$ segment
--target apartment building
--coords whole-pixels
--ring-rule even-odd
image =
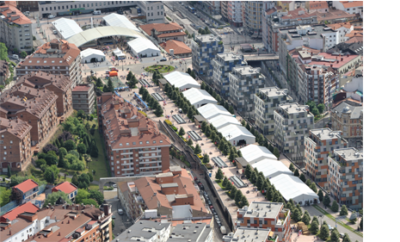
[[[236,221],[235,227],[239,228],[246,227],[250,227],[264,229],[269,229],[274,232],[277,236],[279,242],[287,242],[291,241],[290,236],[290,216],[291,212],[289,209],[285,209],[283,203],[263,202],[252,202],[248,207],[246,206],[238,209],[237,214],[238,221]]]
[[[309,4],[309,13],[319,12],[322,13],[328,12],[329,10],[328,2],[326,1],[310,1]]]
[[[261,72],[261,68],[254,68],[250,66],[233,67],[231,72],[229,74],[229,99],[237,111],[246,117],[254,117],[254,97],[260,88],[264,88],[266,83],[266,78]]]
[[[313,129],[309,131],[309,135],[305,139],[305,152],[304,150],[305,158],[305,168],[309,176],[321,187],[327,189],[328,185],[328,176],[329,172],[328,161],[328,157],[333,154],[334,149],[347,148],[348,144],[347,140],[343,139],[341,136],[342,131],[333,131],[328,128],[321,128],[319,129]]]
[[[9,76],[10,72],[9,71],[9,66],[8,62],[4,60],[0,60],[0,85],[2,85],[4,86],[6,81]]]
[[[20,77],[17,80],[16,86],[20,92],[25,92],[24,95],[29,95],[31,88],[40,89],[45,88],[53,92],[57,95],[57,113],[58,117],[67,116],[72,113],[73,109],[72,102],[72,92],[71,88],[72,86],[72,82],[68,76],[60,75],[56,75],[48,73],[41,71],[36,71]]]
[[[223,239],[222,237],[223,242],[244,242],[249,240],[260,239],[260,241],[267,242],[272,242],[279,241],[279,237],[270,229],[250,228],[243,227],[245,228],[239,227],[233,232],[235,233],[230,233],[227,235],[223,235]]]
[[[136,3],[138,7],[140,7],[144,16],[146,16],[146,22],[149,23],[163,23],[165,22],[164,15],[165,15],[164,6],[162,1],[137,1],[133,2]]]
[[[30,11],[32,12],[37,11],[39,10],[38,6],[39,2],[37,1],[18,1],[17,3],[17,7],[22,11]]]
[[[347,13],[346,11],[343,11],[339,9],[330,9],[328,10],[330,11],[321,13],[322,12],[315,12],[315,13],[317,16],[317,20],[319,24],[324,24],[328,23],[329,24],[345,22],[350,21],[357,21],[359,15]]]
[[[11,120],[4,117],[0,117],[0,151],[1,149],[0,155],[1,173],[6,174],[8,171],[8,167],[10,167],[12,171],[24,171],[31,163],[32,156],[31,143],[31,131],[32,127],[25,121],[18,119]]]
[[[192,217],[206,217],[211,218],[211,215],[206,208],[204,203],[194,185],[193,180],[186,170],[178,166],[171,166],[166,172],[153,176],[141,177],[131,181],[118,183],[118,195],[122,205],[127,210],[127,215],[131,218],[137,218],[143,215],[144,211],[155,210],[152,218],[167,217],[171,217],[176,220],[185,219]]]
[[[67,194],[68,198],[73,202],[77,194],[78,190],[77,186],[67,181],[65,181],[61,183],[52,188],[51,192],[58,192],[60,191],[66,194]]]
[[[306,9],[302,8],[298,8],[294,10],[290,11],[286,11],[268,2],[266,6],[266,11],[263,11],[262,23],[262,27],[264,31],[262,33],[262,38],[264,45],[268,52],[273,53],[278,53],[280,44],[279,41],[280,38],[279,29],[293,27],[306,24],[309,25],[318,23],[317,18],[315,13],[308,13]]]
[[[38,184],[34,181],[30,179],[28,179],[17,185],[13,187],[12,186],[13,193],[19,193],[20,195],[21,200],[19,201],[17,201],[17,203],[22,204],[31,200],[35,198],[36,197],[39,190],[39,188]]]
[[[156,124],[137,110],[137,108],[123,99],[111,93],[103,93],[97,100],[99,120],[99,129],[101,129],[106,145],[106,153],[110,162],[112,172],[118,177],[124,176],[147,175],[151,175],[161,173],[169,168],[169,148],[171,145],[169,138],[160,132]]]
[[[242,27],[243,25],[242,6],[243,4],[244,6],[245,2],[239,1],[227,1],[227,18],[230,24],[236,27]]]
[[[360,16],[360,18],[363,18],[363,1],[333,1],[332,3],[334,8],[347,12],[345,13],[354,14]]]
[[[222,1],[220,2],[221,8],[221,15],[223,20],[225,21],[229,21],[228,16],[228,2],[230,1]],[[241,11],[241,9],[238,10]]]
[[[328,24],[327,26],[331,28],[332,30],[337,31],[339,32],[338,41],[338,43],[342,43],[348,40],[348,37],[346,37],[346,34],[351,33],[354,29],[354,25],[349,22],[346,22],[342,23]]]
[[[221,2],[219,1],[202,1],[201,3],[203,4],[204,8],[205,8],[209,11],[210,11],[212,15],[216,15],[221,13]]]
[[[217,55],[212,61],[211,65],[212,65],[214,69],[213,74],[213,81],[212,85],[222,96],[226,97],[229,93],[229,73],[232,72],[233,68],[248,65],[244,59],[243,55],[236,55],[232,53],[222,53]]]
[[[280,104],[293,103],[293,98],[288,95],[288,89],[280,89],[277,87],[268,87],[259,89],[254,98],[255,123],[258,128],[262,130],[263,135],[274,135],[274,125],[275,127],[274,118],[274,111]]]
[[[94,85],[92,84],[79,84],[79,85],[75,87],[72,91],[73,107],[76,110],[82,110],[87,114],[91,114],[94,110],[95,112],[95,100],[96,96],[94,90]]]
[[[72,88],[78,84],[82,82],[81,57],[79,48],[75,45],[64,40],[57,39],[53,39],[39,47],[35,52],[28,56],[16,66],[16,71],[17,77],[20,77],[40,70],[44,72],[56,75],[56,74],[68,76],[72,82]]]
[[[350,99],[346,99],[333,108],[331,113],[332,125],[333,130],[343,130],[343,137],[347,139],[362,139],[363,135],[363,124],[361,121],[363,112],[363,108],[362,104],[354,101]]]
[[[263,2],[261,1],[246,1],[241,3],[244,4],[244,5],[243,26],[246,32],[251,32],[249,33],[258,32],[262,32],[262,13],[265,11]]]
[[[42,18],[47,18],[50,14],[55,16],[60,15],[76,15],[93,12],[95,10],[100,10],[103,12],[108,12],[115,11],[123,9],[127,10],[131,7],[137,6],[139,2],[137,1],[77,1],[39,1],[38,7],[39,9],[39,13]]]
[[[150,24],[142,25],[139,27],[150,36],[154,37],[158,42],[158,43],[165,42],[169,40],[175,40],[179,41],[184,42],[186,34],[183,30],[183,28],[177,23],[154,23]]]
[[[214,238],[214,232],[213,228],[211,228],[209,224],[198,222],[197,223],[193,223],[189,224],[185,223],[174,226],[171,234],[167,241],[167,242],[188,241],[195,241],[210,242],[215,241]]]
[[[303,153],[304,151],[304,140],[307,135],[309,130],[313,128],[314,124],[314,115],[309,111],[309,107],[306,105],[301,105],[297,103],[291,103],[289,104],[283,104],[279,105],[277,109],[274,110],[274,122],[275,120],[274,139],[275,143],[277,146],[283,153],[294,154],[296,158],[304,157]]]
[[[328,179],[328,190],[330,193],[336,200],[340,204],[344,204],[353,209],[361,209],[363,206],[363,153],[354,148],[349,148],[335,149],[333,153],[332,157],[328,157],[329,172]]]
[[[33,47],[32,21],[17,9],[16,7],[9,4],[5,4],[7,5],[0,6],[0,42],[5,43],[9,50],[13,50],[15,47],[20,52],[24,51],[30,53]]]
[[[28,123],[32,128],[30,131],[31,146],[35,146],[45,140],[51,135],[58,125],[57,112],[57,107],[56,103],[57,99],[57,95],[53,92],[47,89],[31,89],[30,92],[33,96],[32,98],[19,96],[14,94],[15,89],[14,88],[0,96],[0,117],[10,119],[19,119]]]
[[[192,53],[192,64],[193,68],[206,82],[211,83],[213,74],[213,68],[211,60],[215,58],[218,53],[224,53],[224,46],[221,38],[210,34],[208,35],[198,35],[193,39],[191,43]]]
[[[77,205],[57,204],[46,208],[40,209],[31,203],[27,202],[5,214],[0,218],[2,223],[2,228],[0,232],[0,236],[4,242],[26,241],[31,242],[62,241],[85,241],[108,242],[112,237],[112,218],[111,205],[107,204],[103,204],[100,209],[96,208],[92,205]]]
[[[116,237],[111,242],[124,242],[131,241],[136,240],[134,241],[150,242],[154,241],[161,242],[166,242],[170,236],[172,228],[172,224],[169,222],[160,221],[160,223],[156,223],[150,220],[139,220]]]

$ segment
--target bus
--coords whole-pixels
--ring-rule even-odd
[[[189,7],[189,9],[191,13],[195,13],[195,8],[191,7]]]

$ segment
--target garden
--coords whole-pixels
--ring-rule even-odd
[[[175,68],[173,66],[167,65],[154,65],[152,66],[147,67],[146,66],[145,71],[153,73],[154,72],[158,71],[160,73],[167,73],[173,71]]]

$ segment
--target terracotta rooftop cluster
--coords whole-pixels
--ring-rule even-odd
[[[0,13],[10,22],[21,25],[27,24],[31,24],[32,23],[31,20],[18,10],[16,7],[9,4],[7,4],[3,6],[0,6]]]
[[[26,75],[19,78],[18,77],[17,85],[23,83],[27,86],[34,88],[38,88],[45,87],[52,84],[56,87],[60,89],[64,92],[66,92],[71,86],[72,82],[67,76],[59,74],[57,75],[52,74],[40,71],[36,71]]]
[[[16,136],[20,139],[23,139],[30,131],[32,127],[26,122],[19,119],[12,120],[0,117],[0,133],[7,132],[8,132]]]

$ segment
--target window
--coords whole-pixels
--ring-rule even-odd
[[[139,144],[142,144],[144,142],[140,141]]]

